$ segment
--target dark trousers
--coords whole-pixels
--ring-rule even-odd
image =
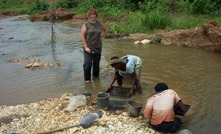
[[[84,52],[84,62],[83,66],[84,72],[84,77],[85,81],[88,80],[92,79],[91,78],[91,69],[93,66],[93,75],[94,77],[98,77],[99,75],[99,68],[101,56],[101,54],[90,54],[85,51]]]
[[[165,132],[174,132],[179,128],[181,124],[181,120],[177,118],[175,118],[175,120],[171,122],[164,122],[158,125],[151,125],[153,128],[154,129],[158,131]]]

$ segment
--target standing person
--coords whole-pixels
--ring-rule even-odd
[[[163,132],[174,132],[178,129],[181,124],[181,120],[179,118],[175,117],[174,107],[179,107],[179,110],[186,112],[187,110],[183,103],[181,99],[175,91],[171,89],[168,89],[168,86],[164,83],[158,83],[155,87],[155,89],[156,93],[149,98],[148,99],[145,108],[143,112],[144,117],[149,118],[149,122],[150,124],[155,130]]]
[[[84,74],[84,78],[85,82],[90,82],[91,80],[91,69],[93,66],[93,76],[95,77],[99,77],[99,68],[101,56],[102,48],[102,38],[103,40],[106,36],[106,35],[108,32],[107,28],[101,22],[97,20],[98,14],[97,10],[93,8],[92,8],[88,10],[87,15],[87,16],[89,20],[84,23],[82,27],[81,34],[81,39],[83,44],[84,54],[84,62],[83,66]],[[101,36],[102,31],[103,31],[103,35]]]
[[[132,85],[131,90],[129,94],[130,95],[134,94],[135,93],[134,88],[135,84],[137,91],[141,94],[142,92],[140,82],[139,83],[140,78],[142,65],[142,60],[137,56],[131,55],[127,55],[120,58],[116,56],[113,56],[110,60],[110,64],[115,70],[115,75],[112,82],[109,87],[107,91],[111,89],[115,81],[117,80],[118,85],[121,86],[122,86],[123,83],[122,80],[123,77],[127,77],[129,75],[132,79]]]

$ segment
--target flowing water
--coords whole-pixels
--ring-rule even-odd
[[[143,94],[137,94],[130,99],[145,104],[147,98],[154,90],[154,86],[159,82],[166,82],[170,88],[176,91],[186,104],[191,104],[191,108],[186,117],[186,122],[181,126],[180,130],[186,128],[190,130],[195,134],[216,134],[221,133],[221,110],[220,106],[221,100],[221,71],[221,55],[219,54],[198,49],[167,46],[154,44],[142,45],[134,45],[131,41],[114,39],[105,39],[103,43],[103,48],[101,62],[100,78],[94,78],[91,84],[85,84],[83,78],[83,63],[82,44],[80,39],[81,25],[70,25],[54,24],[56,41],[52,43],[51,36],[51,24],[46,22],[36,22],[32,23],[27,20],[19,21],[18,16],[0,20],[0,97],[0,105],[15,105],[25,103],[35,102],[43,99],[57,97],[64,93],[71,92],[78,94],[86,91],[90,91],[94,94],[106,90],[112,80],[113,74],[113,70],[108,64],[108,59],[113,55],[121,56],[131,54],[139,56],[143,61],[141,80],[141,84],[143,88]],[[8,63],[8,59],[14,59],[16,58],[34,58],[49,62],[58,63],[61,65],[53,68],[38,69],[32,70],[26,68],[22,65],[17,63]]]

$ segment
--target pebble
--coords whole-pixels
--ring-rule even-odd
[[[35,103],[25,104],[14,106],[0,106],[0,134],[9,132],[26,133],[36,133],[49,130],[58,129],[63,127],[72,125],[79,124],[79,120],[89,113],[91,113],[97,110],[96,97],[92,97],[95,99],[90,99],[95,105],[86,105],[78,108],[74,111],[68,112],[63,110],[63,105],[68,105],[67,97],[72,94],[64,94],[62,97],[66,99],[56,98],[43,100]],[[96,121],[91,124],[88,128],[84,128],[80,126],[69,129],[55,133],[58,134],[65,134],[76,133],[83,134],[87,133],[106,134],[123,134],[121,133],[130,134],[157,134],[159,133],[147,127],[146,123],[149,123],[144,119],[128,117],[127,112],[117,111],[118,114],[112,113],[108,111],[104,111],[105,115],[101,123]],[[13,119],[11,120],[6,120],[9,122],[1,122],[5,117]]]

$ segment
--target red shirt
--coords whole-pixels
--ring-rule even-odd
[[[143,113],[145,117],[150,118],[150,122],[152,125],[156,125],[160,124],[164,121],[167,122],[174,121],[175,115],[174,110],[174,106],[177,102],[181,100],[181,99],[176,92],[170,89],[166,89],[168,90],[163,91],[152,96],[148,99]]]

